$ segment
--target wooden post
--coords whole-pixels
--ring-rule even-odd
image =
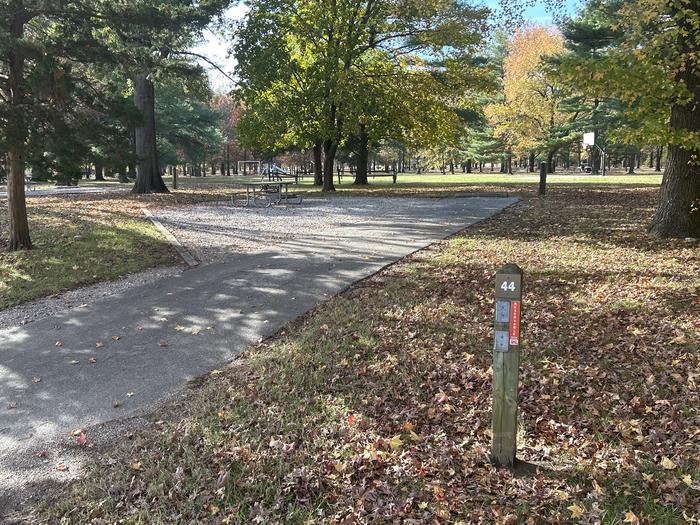
[[[546,185],[547,171],[548,167],[546,162],[541,162],[540,167],[539,195],[541,196],[545,195],[546,189]]]
[[[492,445],[491,458],[493,463],[498,466],[513,467],[516,454],[517,415],[520,344],[521,339],[520,328],[523,272],[516,264],[506,264],[497,271],[495,283],[495,308],[493,364],[493,400]]]

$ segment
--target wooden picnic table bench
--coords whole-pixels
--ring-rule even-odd
[[[392,177],[393,184],[395,184],[397,180],[397,171],[392,170],[388,172],[384,170],[368,170],[367,174],[368,178],[371,177],[373,178],[378,177]],[[345,176],[345,174],[341,172],[338,172],[338,179],[339,185],[341,182],[341,176]],[[351,177],[355,177],[355,172],[351,170],[350,175]]]
[[[265,181],[267,178],[267,181],[282,181],[288,179],[293,180],[295,184],[298,183],[299,175],[297,174],[268,173],[262,175],[261,181]]]
[[[26,176],[24,182],[25,191],[31,190],[35,190],[39,182],[33,181],[31,176]],[[7,186],[7,177],[3,175],[0,175],[0,185]]]
[[[288,187],[292,182],[278,181],[257,181],[255,182],[248,182],[242,183],[246,189],[246,196],[243,205],[247,207],[250,206],[259,206],[258,202],[262,201],[264,206],[268,207],[274,204],[286,203],[301,204],[302,200],[302,196],[295,193],[289,193]],[[235,204],[235,194],[231,198],[233,206]]]
[[[25,191],[30,190],[35,190],[37,185],[38,185],[38,182],[34,181],[33,181],[31,176],[26,176],[25,179],[24,183],[25,187]]]

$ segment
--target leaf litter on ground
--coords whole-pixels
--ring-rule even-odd
[[[696,247],[677,240],[654,240],[643,233],[657,199],[654,188],[556,188],[544,199],[530,199],[438,245],[418,253],[333,298],[290,325],[278,337],[259,342],[231,366],[216,373],[156,417],[159,422],[97,458],[86,476],[43,509],[47,521],[58,518],[64,523],[144,523],[156,515],[161,522],[258,523],[689,523],[700,519],[700,494],[695,480],[700,479],[700,256]],[[493,276],[505,262],[517,262],[525,271],[517,469],[494,469],[489,462],[491,411]],[[111,491],[107,487],[129,487],[129,491]]]

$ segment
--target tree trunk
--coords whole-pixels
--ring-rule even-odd
[[[661,170],[661,160],[663,153],[663,146],[659,146],[657,149],[656,154],[655,171],[660,172]]]
[[[361,124],[359,129],[358,142],[359,142],[357,154],[357,166],[354,183],[356,185],[368,185],[368,138],[365,124]]]
[[[588,164],[591,165],[591,173],[595,175],[600,174],[601,168],[602,156],[600,150],[595,146],[591,146],[590,149],[591,155],[590,153]],[[594,142],[598,143],[598,138],[600,134],[600,130],[596,128],[593,130],[594,134]],[[594,100],[594,108],[598,108],[600,101],[597,97]],[[605,170],[603,166],[603,173]]]
[[[700,237],[700,169],[697,163],[697,159],[700,152],[696,149],[688,149],[676,144],[669,144],[667,160],[662,182],[657,208],[648,233],[658,237]],[[670,130],[683,134],[700,132],[700,77],[690,63],[688,67],[677,75],[677,80],[684,83],[692,95],[692,99],[686,103],[676,103],[671,107]]]
[[[533,173],[534,173],[535,169],[535,153],[534,151],[529,153],[528,160],[528,172]]]
[[[127,175],[127,167],[124,165],[120,165],[118,169],[118,179],[120,183],[128,183],[129,181]]]
[[[32,244],[29,232],[25,195],[24,174],[25,163],[21,149],[13,146],[10,149],[9,155],[10,159],[10,171],[7,183],[9,222],[9,229],[10,235],[8,247],[9,251],[13,251],[32,248]]]
[[[323,192],[333,192],[335,189],[333,178],[334,172],[334,162],[338,144],[332,140],[328,139],[323,142]]]
[[[628,169],[627,174],[635,174],[635,155],[636,154],[632,153],[628,156]]]
[[[321,186],[323,183],[323,177],[322,154],[322,145],[321,141],[316,141],[313,147],[314,169],[314,185]]]
[[[4,96],[9,99],[8,121],[12,123],[8,128],[6,137],[7,141],[10,167],[7,183],[9,230],[8,250],[13,251],[32,248],[27,215],[25,192],[25,160],[24,156],[27,131],[25,108],[22,107],[24,102],[24,57],[17,46],[12,46],[8,54],[7,85],[9,89]],[[20,40],[23,36],[26,13],[21,2],[9,23],[11,40]]]
[[[104,169],[101,163],[97,162],[94,163],[95,171],[95,180],[98,181],[104,181]]]
[[[135,145],[137,160],[136,170],[137,174],[132,193],[142,194],[149,193],[164,193],[168,192],[161,175],[157,153],[154,100],[154,86],[146,74],[139,74],[134,81],[134,101],[135,105],[142,115],[143,121],[135,130]]]
[[[466,172],[468,173],[472,173],[472,159],[467,159],[466,166]]]
[[[547,173],[553,173],[555,172],[554,159],[554,155],[556,154],[556,150],[553,150],[548,152],[547,157]]]

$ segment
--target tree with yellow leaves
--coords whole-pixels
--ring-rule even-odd
[[[547,74],[542,62],[546,57],[560,53],[564,48],[563,38],[556,29],[540,26],[527,26],[515,33],[509,41],[508,52],[504,62],[503,91],[502,100],[490,105],[486,109],[486,113],[494,128],[494,135],[508,146],[509,151],[517,155],[530,154],[530,164],[534,162],[535,153],[546,154],[550,173],[554,169],[553,160],[559,148],[572,141],[564,129],[566,123],[576,118],[576,114],[562,111],[561,107],[565,97],[562,86],[552,76]]]

